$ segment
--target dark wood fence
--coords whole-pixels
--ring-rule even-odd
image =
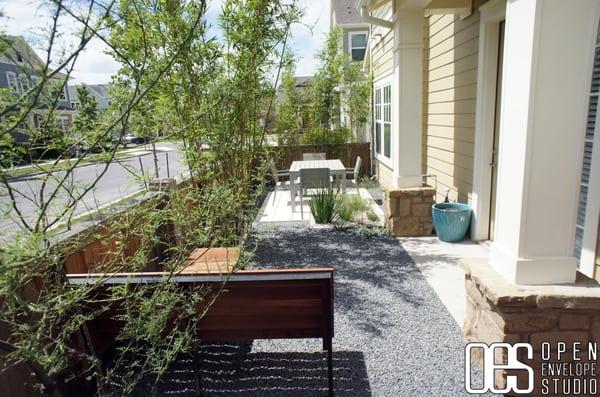
[[[135,233],[118,237],[111,234],[111,230],[119,221],[121,214],[116,215],[73,236],[68,240],[58,244],[57,249],[65,251],[64,270],[65,274],[80,273],[87,273],[91,271],[98,271],[106,261],[110,261],[118,250],[117,246],[123,246],[121,256],[126,257],[135,255],[140,248],[140,240]],[[4,358],[0,355],[0,396],[22,397],[43,396],[32,386],[36,381],[29,367],[23,363],[6,362]],[[93,395],[92,383],[84,379],[73,379],[67,386],[67,394],[74,396]],[[147,253],[148,263],[147,271],[157,271],[157,263],[164,254],[166,248],[158,245]],[[24,287],[24,296],[34,302],[42,288],[41,280],[35,279]],[[162,237],[173,236],[173,224],[167,223],[159,227],[156,233]],[[0,339],[5,340],[10,339],[10,328],[4,323],[0,323]],[[161,208],[165,203],[161,200],[150,199],[139,204]],[[75,341],[81,338],[81,334],[75,334]],[[76,244],[76,248],[69,245]],[[77,344],[83,346],[82,342]]]
[[[302,160],[303,153],[317,152],[326,153],[326,159],[340,159],[347,168],[352,168],[355,164],[357,156],[361,156],[362,162],[360,176],[370,176],[371,168],[371,154],[370,143],[365,143],[328,144],[322,145],[317,144],[311,145],[279,146],[274,148],[274,157],[278,169],[288,169],[293,161]]]

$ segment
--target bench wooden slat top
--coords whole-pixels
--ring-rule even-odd
[[[196,274],[192,273],[188,274],[174,273],[171,275],[167,272],[151,272],[121,273],[105,274],[101,273],[79,274],[68,274],[67,277],[70,284],[91,284],[98,281],[98,279],[103,279],[103,284],[118,284],[139,282],[144,283],[153,283],[170,276],[172,281],[184,283],[187,282],[218,282],[227,280],[232,281],[251,281],[274,280],[313,279],[329,278],[333,278],[333,268],[326,267],[324,268],[282,269],[256,269],[238,270],[231,274],[210,274],[202,273]]]
[[[191,252],[182,269],[177,273],[182,274],[230,274],[234,270],[239,258],[239,248],[235,247],[218,247],[216,248],[196,248]]]

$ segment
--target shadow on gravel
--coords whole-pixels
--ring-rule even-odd
[[[250,353],[251,344],[203,345],[199,352],[199,361],[203,363],[200,382],[205,393],[209,395],[277,396],[313,396],[326,395],[328,390],[326,354],[321,352],[310,353],[306,352],[262,352]],[[362,352],[334,351],[334,380],[336,395],[357,396],[366,396],[371,394]]]
[[[319,352],[312,353],[300,352],[269,352],[251,353],[252,343],[203,344],[194,357],[188,355],[177,360],[175,364],[166,374],[157,389],[157,395],[190,396],[197,396],[197,390],[202,390],[203,396],[223,396],[227,395],[246,396],[320,396],[327,395],[328,390],[326,354]],[[362,352],[335,351],[333,356],[334,362],[334,383],[336,396],[370,396],[371,392]],[[149,384],[136,389],[135,396],[146,397],[151,394]]]
[[[403,289],[404,284],[422,276],[410,257],[395,238],[387,235],[372,237],[363,236],[356,228],[329,230],[312,229],[300,223],[284,227],[279,226],[261,225],[252,243],[257,247],[252,261],[253,267],[268,268],[329,267],[339,270],[335,273],[335,310],[348,316],[358,328],[374,336],[380,336],[387,328],[395,326],[395,318],[385,305],[377,304],[380,299],[385,300],[383,295],[387,295],[415,307],[422,305],[422,298],[414,293],[414,289],[410,285]]]

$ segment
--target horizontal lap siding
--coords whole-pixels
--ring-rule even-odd
[[[433,16],[425,19],[424,28],[424,81],[423,152],[423,173],[437,176],[428,180],[428,184],[437,185],[437,201],[442,200],[446,188],[450,188],[449,199],[469,203],[472,189],[477,73],[479,21],[479,14],[476,13],[464,20],[454,15]]]
[[[374,80],[388,75],[393,72],[393,30],[388,30],[388,31],[377,44],[372,47],[372,60]]]
[[[376,160],[375,163],[376,169],[376,173],[379,182],[385,189],[389,190],[393,190],[393,173],[392,169],[388,167],[388,166],[381,162]]]

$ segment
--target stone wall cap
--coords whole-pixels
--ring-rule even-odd
[[[523,307],[582,309],[600,309],[600,283],[578,273],[576,283],[537,286],[529,285],[516,285],[509,282],[489,265],[487,259],[477,258],[465,258],[460,261],[465,271],[466,277],[471,279],[485,296],[494,304],[499,306],[512,307],[516,306]]]
[[[387,192],[390,197],[396,197],[400,196],[404,194],[422,194],[424,193],[432,195],[435,193],[435,189],[429,185],[426,185],[419,187],[397,188],[391,189]]]

